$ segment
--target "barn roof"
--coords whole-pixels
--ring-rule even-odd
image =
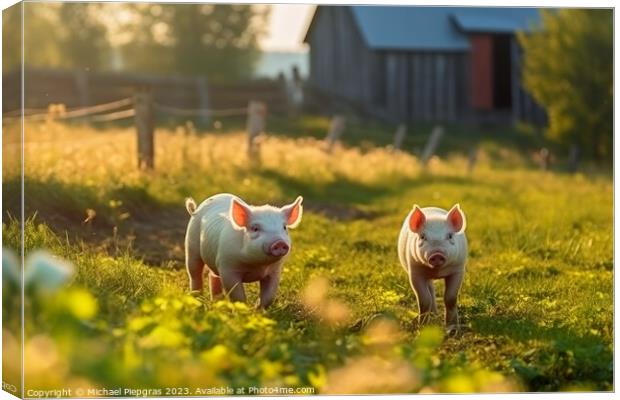
[[[540,21],[539,8],[496,7],[492,8],[478,7],[435,7],[413,6],[350,6],[353,16],[368,46],[373,49],[456,51],[465,51],[469,49],[468,33],[476,32],[493,33],[512,33],[519,30],[527,30]],[[311,28],[311,24],[306,35],[306,41]]]
[[[540,21],[540,17],[538,9],[534,8],[513,8],[509,9],[495,8],[485,8],[478,11],[469,9],[454,11],[451,16],[453,20],[460,29],[465,32],[506,33],[513,33],[517,31],[527,31]]]

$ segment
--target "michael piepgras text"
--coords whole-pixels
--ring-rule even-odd
[[[173,396],[199,396],[222,395],[284,395],[315,394],[315,389],[311,387],[264,387],[254,386],[242,387],[217,386],[213,387],[194,388],[182,387],[150,388],[95,388],[59,389],[28,389],[26,392],[27,397],[35,398],[60,397],[142,397]]]

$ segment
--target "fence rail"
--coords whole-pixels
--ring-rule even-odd
[[[106,122],[119,120],[128,118],[136,116],[134,108],[126,110],[119,111],[101,115],[94,115],[90,116],[90,119],[95,122]]]
[[[3,113],[3,120],[11,120],[20,119],[22,115],[25,120],[34,121],[52,119],[66,119],[90,117],[92,120],[107,121],[118,119],[127,118],[132,116],[133,109],[112,112],[108,114],[96,115],[108,111],[118,110],[120,108],[131,106],[133,102],[132,98],[126,98],[120,100],[88,107],[84,107],[68,110],[64,110],[64,106],[60,105],[50,105],[47,110],[41,109],[34,110],[30,109],[24,110],[23,114],[19,109]]]
[[[64,105],[60,104],[50,104],[47,109],[14,110],[3,113],[3,122],[15,121],[22,118],[27,121],[41,121],[78,119],[90,122],[106,122],[134,118],[138,141],[138,168],[143,169],[153,169],[155,164],[154,153],[155,111],[179,117],[220,117],[247,116],[247,125],[249,141],[249,146],[253,147],[256,137],[264,131],[267,108],[262,102],[249,101],[248,106],[244,107],[222,109],[192,108],[180,108],[161,104],[154,101],[152,92],[147,89],[135,91],[133,96],[101,104],[65,110]]]

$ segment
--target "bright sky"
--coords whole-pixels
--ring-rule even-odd
[[[272,4],[268,33],[261,42],[261,46],[264,50],[277,51],[302,51],[306,49],[306,46],[302,44],[304,34],[311,17],[314,10],[315,5],[285,4]]]

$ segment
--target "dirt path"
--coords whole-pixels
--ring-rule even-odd
[[[184,209],[163,209],[151,214],[148,218],[142,217],[131,217],[119,223],[117,227],[109,223],[99,220],[95,217],[92,222],[84,224],[82,217],[55,214],[53,215],[37,214],[37,222],[43,222],[61,237],[67,237],[73,243],[83,243],[94,250],[106,252],[111,256],[117,256],[129,250],[131,255],[144,260],[146,264],[160,267],[175,268],[182,268],[184,263],[184,238],[186,225],[189,217]]]
[[[131,217],[118,224],[117,229],[112,225],[98,221],[97,217],[90,223],[84,224],[82,219],[72,215],[45,215],[40,213],[37,218],[39,222],[43,221],[56,233],[62,237],[68,236],[69,240],[74,243],[82,242],[91,248],[116,256],[128,250],[136,257],[153,266],[180,269],[184,267],[184,241],[185,231],[189,217],[186,211],[177,207],[155,210],[150,210],[148,214]],[[311,212],[336,221],[348,221],[360,219],[370,219],[377,218],[378,214],[351,207],[336,205],[311,203],[305,206],[306,212]]]

